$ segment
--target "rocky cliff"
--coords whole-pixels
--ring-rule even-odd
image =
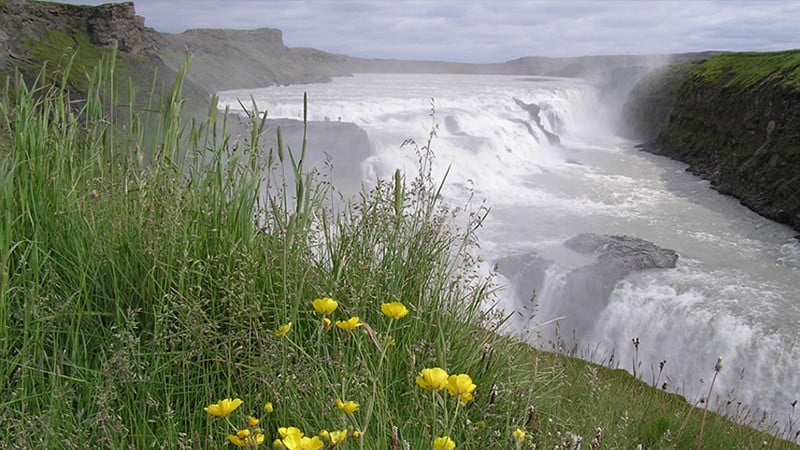
[[[154,47],[148,37],[148,31],[144,25],[144,18],[136,15],[132,2],[109,4],[94,7],[78,6],[53,3],[43,3],[24,0],[7,0],[0,3],[0,58],[24,58],[33,40],[38,40],[46,33],[56,31],[69,34],[84,33],[92,44],[107,47],[117,43],[120,51],[134,55]]]
[[[800,50],[774,53],[734,53],[717,55],[702,62],[675,67],[643,80],[636,88],[627,108],[628,123],[633,125],[632,134],[650,141],[644,149],[688,163],[689,170],[709,180],[718,191],[738,197],[744,205],[765,216],[800,230],[800,109]]]
[[[349,58],[312,49],[300,48],[290,48],[284,45],[281,30],[263,28],[255,30],[194,29],[179,34],[153,33],[158,55],[166,65],[176,69],[187,61],[187,57],[191,59],[191,71],[188,78],[210,92],[222,90],[262,87],[273,85],[327,81],[331,76],[351,74],[346,65]]]

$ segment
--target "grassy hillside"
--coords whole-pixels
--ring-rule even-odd
[[[395,174],[343,208],[315,170],[305,166],[303,142],[264,149],[256,144],[265,130],[261,114],[253,112],[251,138],[233,143],[226,132],[226,120],[212,104],[205,122],[182,121],[181,75],[169,90],[137,101],[133,87],[121,96],[112,53],[87,82],[87,98],[76,103],[64,85],[9,83],[0,100],[0,268],[0,433],[13,448],[217,448],[224,445],[265,446],[276,440],[278,448],[448,448],[448,438],[460,449],[560,448],[662,448],[797,448],[792,444],[705,412],[707,402],[691,405],[681,397],[654,389],[623,372],[540,351],[492,332],[502,322],[503,312],[482,309],[497,287],[477,271],[475,232],[486,212],[479,208],[454,208],[441,202],[438,183],[427,170],[431,143],[418,149],[422,166],[418,174]],[[795,440],[794,429],[778,423],[770,431]],[[709,361],[709,378],[732,376]],[[227,398],[244,402],[229,413]],[[711,388],[711,406],[721,405]],[[767,429],[772,425],[739,418]]]
[[[741,89],[751,88],[766,83],[788,87],[794,90],[800,91],[800,49],[778,52],[743,52],[719,54],[705,61],[696,67],[693,74],[710,82],[722,84],[726,86]]]

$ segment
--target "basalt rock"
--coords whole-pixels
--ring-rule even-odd
[[[68,34],[87,33],[91,42],[96,45],[107,47],[117,44],[120,51],[134,55],[148,49],[153,49],[153,43],[147,34],[153,31],[144,27],[144,18],[136,15],[133,2],[129,2],[99,5],[95,7],[39,2],[24,0],[8,0],[0,4],[0,54],[14,58],[22,58],[26,53],[25,40],[38,40],[46,31],[57,31]]]
[[[646,240],[629,236],[602,235],[588,233],[578,235],[566,241],[564,246],[575,252],[586,256],[588,262],[559,275],[560,280],[549,280],[550,286],[545,286],[547,277],[556,276],[548,273],[551,262],[535,254],[523,254],[507,257],[497,262],[500,272],[510,280],[520,300],[519,304],[515,305],[517,315],[529,320],[533,311],[527,307],[526,297],[533,293],[540,293],[547,298],[538,298],[540,307],[536,313],[542,315],[536,318],[541,322],[555,320],[559,322],[562,331],[579,339],[592,329],[597,318],[608,305],[613,291],[617,283],[633,272],[650,269],[667,269],[675,267],[678,257],[674,250],[666,249]]]
[[[689,67],[684,76],[640,87],[639,94],[629,104],[628,115],[637,116],[636,111],[658,110],[658,114],[638,127],[639,136],[645,138],[656,137],[643,149],[688,163],[690,172],[709,180],[720,193],[732,195],[757,213],[800,230],[800,108],[800,50],[776,53],[723,54]]]

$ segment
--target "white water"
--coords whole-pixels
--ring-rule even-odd
[[[510,285],[500,302],[505,309],[519,311],[509,324],[536,345],[547,346],[536,338],[537,331],[547,332],[565,280],[564,274],[588,261],[561,245],[566,239],[583,232],[636,236],[679,253],[676,269],[637,271],[616,284],[607,304],[589,329],[575,330],[584,356],[606,363],[612,354],[616,365],[631,371],[634,355],[631,338],[640,338],[638,374],[649,383],[661,360],[667,360],[661,379],[692,402],[705,395],[718,355],[725,365],[713,389],[724,398],[733,389],[735,400],[768,413],[768,422],[784,426],[792,417],[791,402],[800,398],[800,247],[791,229],[764,219],[709,188],[709,184],[684,172],[684,165],[633,150],[633,143],[612,135],[612,106],[602,104],[592,87],[578,80],[504,76],[436,75],[360,75],[328,83],[220,93],[221,104],[238,109],[237,97],[248,103],[250,96],[273,118],[302,118],[302,93],[309,92],[309,120],[350,121],[367,130],[373,155],[362,161],[336,161],[367,182],[390,174],[399,167],[416,174],[417,155],[399,145],[409,137],[424,145],[433,122],[438,124],[438,136],[432,144],[436,155],[435,173],[440,176],[452,165],[445,193],[455,204],[462,204],[472,188],[492,209],[480,236],[485,258],[494,262],[510,255],[535,254],[541,259],[534,271],[544,278],[538,285],[525,265],[501,268]],[[532,124],[530,116],[513,98],[540,106],[541,126],[561,137],[561,145],[549,144],[546,135],[533,124],[533,136],[524,123]],[[536,286],[538,306],[531,318],[529,287]],[[581,305],[568,305],[569,314],[581,315]],[[431,99],[435,99],[435,115],[431,118]]]

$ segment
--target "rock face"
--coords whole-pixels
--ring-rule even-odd
[[[87,33],[92,43],[101,46],[111,46],[116,42],[120,51],[135,55],[147,49],[152,49],[152,44],[148,37],[149,30],[144,27],[144,18],[136,16],[133,2],[109,4],[92,7],[70,5],[54,3],[43,3],[24,0],[8,0],[0,4],[0,53],[9,55],[13,58],[19,58],[25,54],[25,39],[38,39],[46,31],[58,31],[69,34],[77,32]]]
[[[294,83],[307,83],[327,81],[333,76],[350,74],[346,67],[347,57],[310,49],[285,47],[282,38],[282,33],[279,29],[263,28],[254,30],[192,29],[179,34],[154,33],[153,37],[158,48],[158,54],[164,63],[175,70],[191,58],[190,80],[210,92],[235,89],[243,89]]]
[[[563,333],[561,337],[573,336],[579,340],[594,327],[597,318],[608,305],[612,291],[617,283],[633,272],[641,270],[675,268],[678,256],[675,251],[659,247],[655,244],[636,237],[604,235],[587,233],[578,235],[564,242],[564,246],[577,253],[586,256],[587,263],[555,275],[551,270],[552,262],[534,254],[524,254],[509,256],[497,262],[500,272],[510,280],[521,302],[514,306],[524,325],[534,311],[527,304],[527,295],[536,291],[539,310],[535,312],[537,322],[557,320]]]
[[[601,312],[606,308],[615,285],[632,272],[641,270],[674,268],[678,257],[675,251],[662,248],[648,241],[630,236],[615,236],[590,234],[577,235],[565,242],[565,246],[579,253],[596,255],[593,263],[575,269],[566,275],[566,282],[558,300],[553,309],[553,314],[564,317],[561,328],[570,331],[575,329],[578,336],[592,328]]]
[[[657,99],[649,104],[662,109],[661,117],[649,121],[653,126],[639,126],[635,133],[644,138],[655,137],[644,149],[688,163],[691,172],[709,180],[719,192],[735,196],[746,206],[760,214],[800,230],[800,110],[800,51],[775,53],[722,54],[687,68],[684,76],[661,84],[655,83],[641,87],[640,97],[630,101],[628,113],[634,116],[636,110],[647,110],[648,99]]]
[[[620,273],[622,278],[633,271],[657,268],[674,268],[678,257],[677,253],[673,250],[662,248],[648,241],[636,237],[611,235],[601,235],[590,233],[584,233],[576,236],[566,241],[565,246],[579,253],[595,254],[597,258],[595,264],[607,265]]]
[[[528,112],[531,119],[536,126],[547,138],[550,144],[560,144],[560,136],[545,129],[541,122],[540,111],[541,113],[541,107],[533,103],[528,104],[515,97],[514,99],[515,103],[522,109]],[[531,128],[530,123],[523,123],[529,127],[529,131],[535,139],[536,135]]]
[[[148,48],[148,41],[144,24],[144,18],[136,15],[133,2],[104,4],[92,10],[87,19],[89,33],[93,42],[102,46],[111,46],[117,43],[120,51],[135,55]]]

